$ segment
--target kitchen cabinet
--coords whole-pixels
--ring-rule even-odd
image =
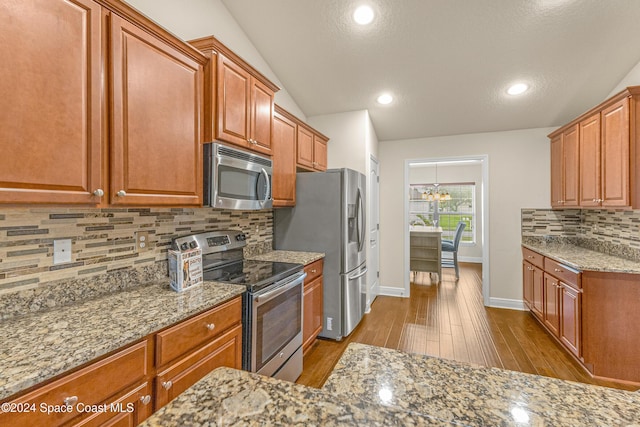
[[[273,150],[272,144],[274,128],[274,94],[280,89],[262,74],[212,36],[189,41],[192,46],[198,49],[210,59],[205,69],[205,141],[219,140],[262,154],[271,155]]]
[[[578,125],[574,125],[551,139],[551,206],[567,208],[572,207],[577,207],[579,202],[579,184],[578,180],[579,166],[579,154]]]
[[[327,146],[328,138],[314,130],[304,125],[298,125],[297,148],[297,165],[301,170],[316,171],[325,171],[327,167]]]
[[[528,308],[540,319],[543,319],[544,311],[544,301],[543,297],[544,281],[544,273],[540,268],[528,261],[523,261],[523,299]]]
[[[240,369],[242,364],[242,305],[241,296],[185,321],[156,334],[156,364],[158,371],[155,383],[155,411],[163,406],[179,394],[194,384],[214,369],[223,366]]]
[[[121,350],[108,357],[41,387],[10,402],[36,408],[30,411],[16,412],[0,412],[0,425],[23,426],[46,425],[54,426],[75,420],[71,424],[93,425],[95,414],[86,419],[89,415],[77,410],[83,405],[110,404],[114,402],[135,402],[134,411],[127,416],[139,423],[152,413],[151,391],[147,381],[153,370],[152,347],[147,339]],[[42,403],[71,409],[67,412],[48,413],[40,410]],[[124,414],[117,412],[108,412],[103,418],[111,420],[122,417]]]
[[[582,305],[581,296],[581,292],[564,283],[561,283],[560,294],[560,305],[562,309],[559,336],[562,342],[575,356],[580,358],[582,356],[581,347],[581,335],[582,324],[581,309]]]
[[[544,272],[544,283],[543,294],[544,304],[543,319],[545,325],[553,335],[557,336],[559,335],[560,315],[560,306],[559,291],[560,285],[558,279]]]
[[[282,111],[276,104],[274,116],[274,126],[272,160],[273,164],[272,177],[272,195],[274,207],[284,207],[295,206],[296,188],[296,138],[297,126],[295,122],[286,116],[286,112]]]
[[[305,279],[303,301],[303,352],[306,353],[316,340],[323,327],[323,258],[310,264],[306,265],[304,271],[308,274]]]
[[[4,155],[0,161],[0,203],[43,203],[97,205],[166,205],[197,206],[202,204],[201,110],[203,106],[201,94],[203,68],[206,58],[121,1],[94,0],[39,1],[3,4],[0,21],[7,36],[0,47],[0,54],[11,59],[0,84],[0,138],[3,142]]]
[[[640,166],[640,134],[634,130],[640,123],[640,85],[625,89],[549,135],[551,142],[551,203],[554,208],[570,207],[601,208],[640,208],[640,173],[636,171]],[[571,148],[574,140],[573,133],[578,135],[578,169],[579,204],[568,203],[573,195],[561,194],[561,189],[567,191],[566,176],[572,176],[571,166],[568,173],[561,164],[561,159],[573,165],[572,155],[566,150],[573,151],[562,145],[568,140]]]

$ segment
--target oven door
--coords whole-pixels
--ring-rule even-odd
[[[212,144],[211,157],[209,162],[211,169],[206,171],[209,175],[207,188],[210,192],[207,205],[218,208],[250,210],[268,209],[272,207],[271,188],[272,163],[270,159],[216,144]]]
[[[251,340],[251,371],[270,376],[274,375],[302,345],[302,328],[303,284],[306,273],[300,272],[254,295],[252,299],[251,326],[252,333]]]

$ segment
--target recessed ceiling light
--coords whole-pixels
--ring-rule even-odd
[[[366,25],[372,22],[374,18],[374,14],[373,10],[370,6],[366,5],[362,5],[357,8],[353,14],[353,18],[355,22],[361,25]]]
[[[377,97],[377,102],[384,105],[390,104],[393,100],[393,99],[392,95],[388,94],[381,94],[381,95]]]
[[[527,91],[529,87],[527,84],[523,83],[518,83],[513,85],[508,88],[507,93],[511,95],[518,95],[523,93]]]

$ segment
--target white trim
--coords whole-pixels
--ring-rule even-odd
[[[401,297],[409,297],[409,294],[405,292],[406,291],[402,288],[394,287],[380,286],[379,289],[379,293],[378,295],[386,296]]]
[[[521,300],[499,298],[491,297],[488,306],[490,307],[497,308],[510,309],[524,311],[528,311],[525,307],[524,302]]]
[[[482,191],[480,212],[473,217],[477,218],[479,214],[483,223],[481,239],[482,247],[482,284],[483,302],[485,306],[490,306],[490,269],[489,220],[489,156],[485,154],[455,157],[415,159],[405,159],[404,164],[404,182],[402,190],[405,195],[403,224],[404,228],[404,246],[403,251],[404,291],[407,298],[410,294],[409,246],[409,196],[408,192],[409,186],[409,164],[419,162],[447,162],[465,160],[480,160],[482,167]],[[383,290],[381,286],[380,292],[383,294]]]
[[[458,259],[460,262],[475,263],[481,263],[483,262],[483,258],[481,257],[465,257],[459,256]]]

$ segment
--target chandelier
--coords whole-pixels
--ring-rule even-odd
[[[428,191],[424,191],[421,196],[422,199],[429,201],[446,201],[451,200],[451,195],[445,190],[441,192],[439,189],[439,186],[437,174],[437,168],[438,166],[436,162],[435,167],[435,182],[433,185],[434,189],[428,189]]]

